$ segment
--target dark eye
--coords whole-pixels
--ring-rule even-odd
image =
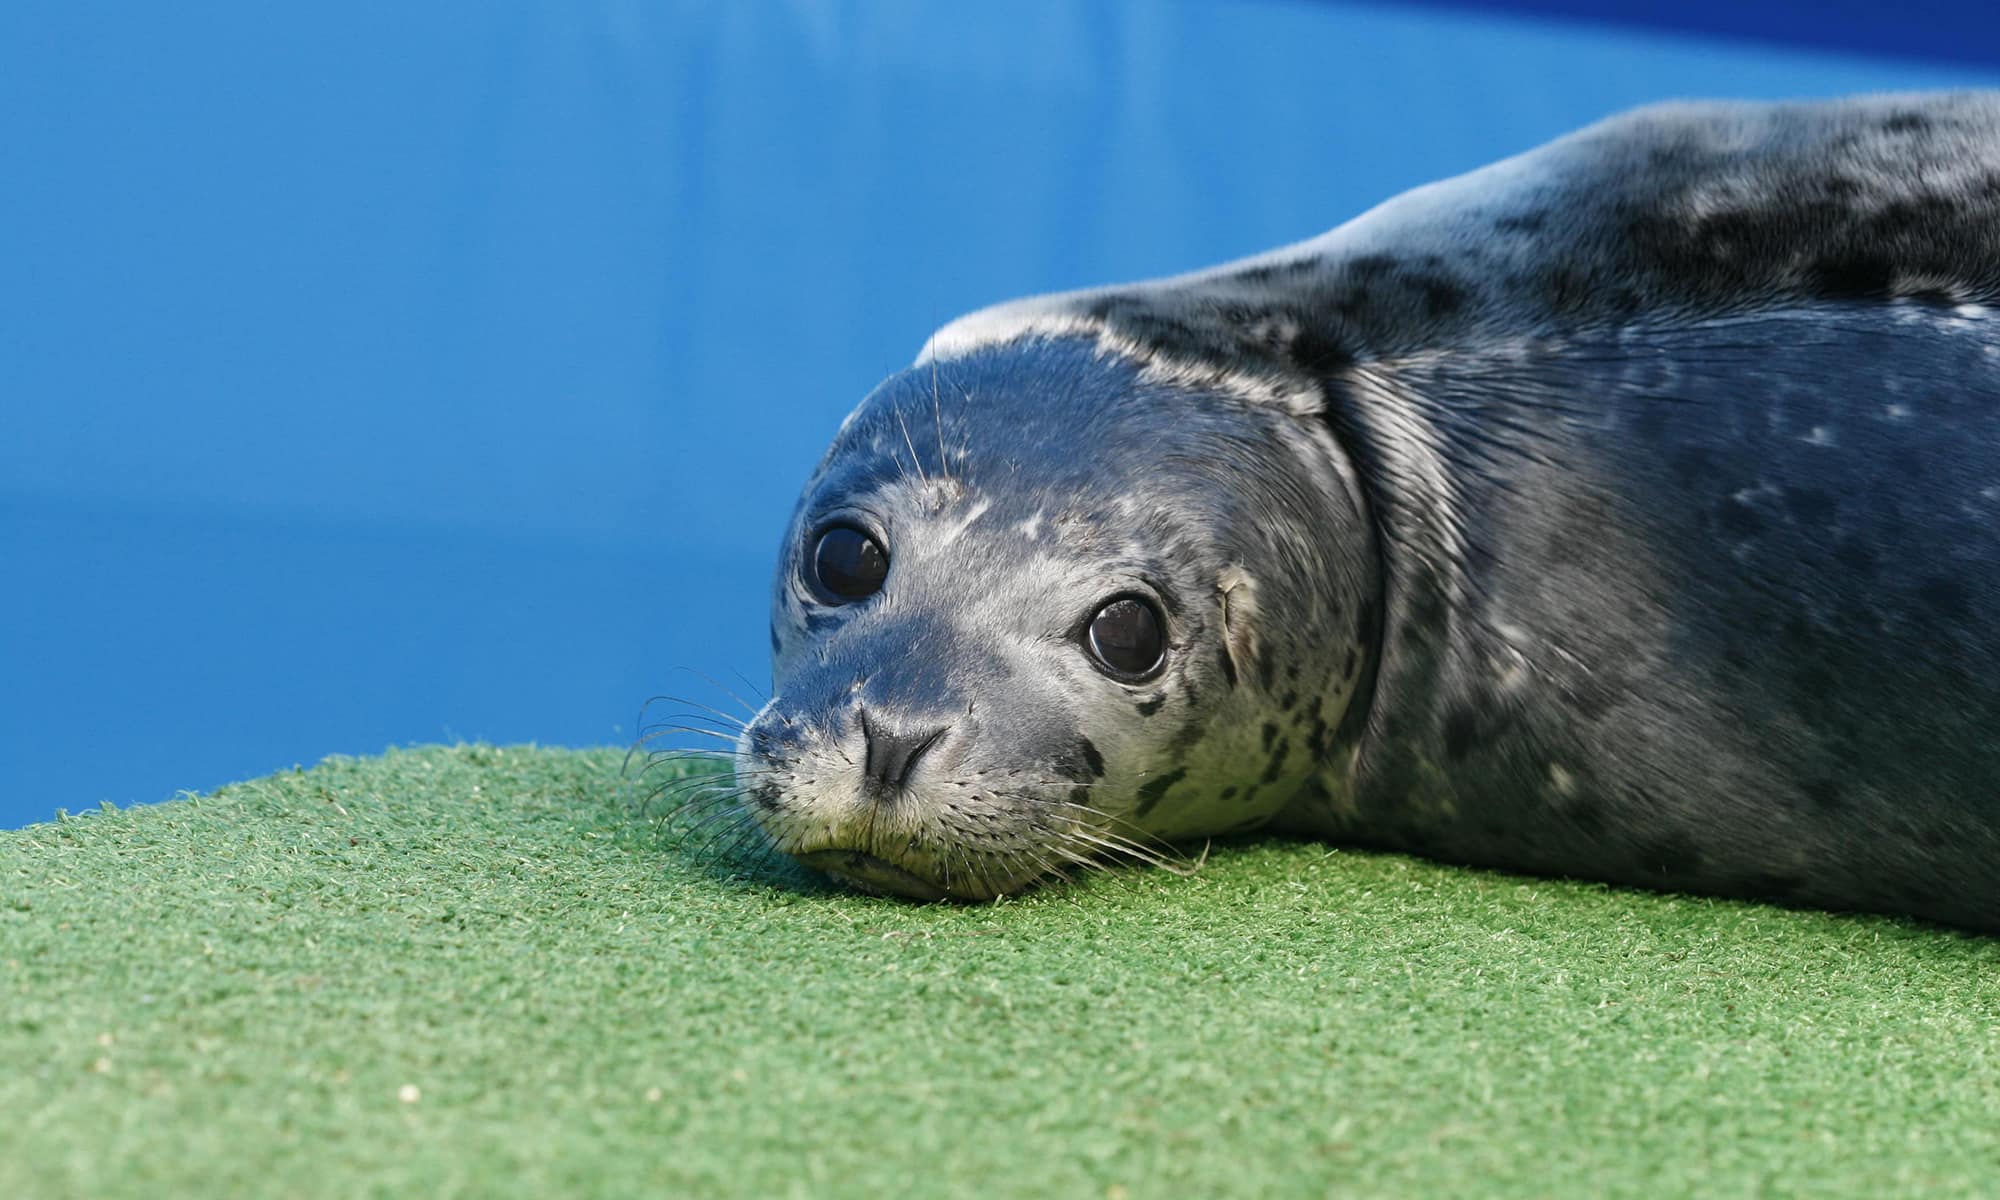
[[[1101,667],[1116,677],[1135,679],[1152,675],[1163,662],[1165,646],[1159,615],[1151,603],[1139,598],[1126,596],[1113,599],[1097,611],[1088,627],[1086,637],[1087,648]]]
[[[824,602],[837,605],[863,600],[881,589],[889,566],[888,555],[874,539],[851,526],[834,526],[822,531],[815,544],[810,565],[810,581]]]

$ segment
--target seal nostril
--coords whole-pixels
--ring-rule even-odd
[[[909,729],[899,729],[883,724],[879,719],[871,722],[866,711],[861,710],[859,717],[866,744],[866,761],[864,769],[867,786],[876,794],[884,797],[896,794],[904,788],[918,761],[945,737],[950,726]]]

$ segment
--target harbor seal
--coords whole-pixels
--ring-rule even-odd
[[[1092,861],[1149,856],[1149,845],[1263,827],[1509,870],[1920,917],[2000,931],[2000,218],[2000,94],[1943,94],[1781,104],[1669,104],[1619,116],[1485,169],[1402,195],[1314,240],[1192,275],[1003,304],[950,323],[850,415],[806,486],[781,546],[772,611],[774,695],[734,743],[740,804],[774,847],[859,886],[920,898],[991,898]]]

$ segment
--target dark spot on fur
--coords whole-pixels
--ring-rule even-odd
[[[1540,282],[1541,290],[1549,307],[1557,312],[1568,313],[1587,308],[1594,299],[1598,291],[1597,283],[1588,273],[1564,267],[1556,267],[1550,269]]]
[[[1315,713],[1312,723],[1312,727],[1307,739],[1307,746],[1314,762],[1325,762],[1331,747],[1328,740],[1329,728],[1324,719]]]
[[[1823,296],[1846,299],[1872,299],[1888,296],[1896,270],[1895,261],[1884,255],[1857,251],[1822,259],[1811,267],[1809,274],[1815,290]]]
[[[1278,726],[1274,723],[1267,722],[1261,727],[1262,751],[1267,754],[1271,751],[1279,732]]]
[[[1368,281],[1382,277],[1392,272],[1400,265],[1398,259],[1390,255],[1380,253],[1360,256],[1350,260],[1347,268],[1354,279]]]
[[[1290,353],[1293,361],[1301,370],[1313,375],[1329,374],[1349,366],[1355,360],[1351,347],[1327,330],[1316,327],[1305,327],[1295,336],[1290,345]]]
[[[1124,302],[1122,297],[1114,295],[1100,298],[1087,306],[1084,311],[1087,317],[1097,320],[1106,320]]]
[[[1683,833],[1676,833],[1647,844],[1640,852],[1640,865],[1645,871],[1670,876],[1685,876],[1699,871],[1703,864],[1703,857],[1699,848],[1689,836]]]
[[[1137,792],[1140,802],[1136,810],[1136,815],[1143,818],[1149,814],[1160,802],[1171,788],[1185,778],[1188,769],[1183,767],[1156,778],[1141,786]]]
[[[1899,292],[1897,299],[1931,307],[1952,307],[1961,302],[1959,295],[1952,289],[1940,287],[1918,287]]]
[[[1281,772],[1289,751],[1289,739],[1282,739],[1278,743],[1275,751],[1272,755],[1260,780],[1261,784],[1275,781]]]
[[[1297,707],[1299,697],[1296,690],[1288,690],[1280,700],[1280,707],[1284,710],[1289,712]]]
[[[1232,785],[1223,789],[1219,795],[1219,799],[1225,802],[1231,800],[1239,791],[1238,787]]]
[[[1911,111],[1903,111],[1891,115],[1883,121],[1882,127],[1885,131],[1898,133],[1927,131],[1931,125],[1930,119],[1922,113]]]
[[[1962,621],[1970,615],[1970,593],[1962,581],[1942,576],[1932,576],[1925,579],[1917,593],[1919,600],[1936,615],[1950,621]]]
[[[1452,282],[1431,276],[1417,282],[1421,290],[1426,316],[1434,320],[1448,316],[1464,307],[1466,300],[1466,294],[1463,288]]]
[[[1170,759],[1178,760],[1186,755],[1206,734],[1207,720],[1205,716],[1193,715],[1190,720],[1177,731],[1169,745],[1167,754]],[[1200,707],[1191,701],[1190,706],[1192,714],[1200,714]]]
[[[1160,695],[1144,701],[1139,702],[1136,706],[1137,711],[1143,716],[1151,716],[1158,712],[1165,703],[1165,695]]]
[[[1541,231],[1547,223],[1546,214],[1541,212],[1526,213],[1499,217],[1494,222],[1494,228],[1499,231],[1513,233],[1535,233]]]
[[[1351,646],[1346,652],[1341,671],[1343,679],[1352,679],[1355,674],[1358,660],[1357,650]]]
[[[1078,751],[1083,761],[1089,779],[1101,779],[1105,772],[1105,764],[1100,753],[1088,737],[1079,739]]]
[[[1417,593],[1410,607],[1410,615],[1401,630],[1402,637],[1413,639],[1419,644],[1426,644],[1446,631],[1449,620],[1449,606],[1440,591],[1427,588]]]

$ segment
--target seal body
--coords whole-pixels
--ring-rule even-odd
[[[2000,96],[1956,93],[1792,105],[1674,105],[1627,114],[1485,170],[1404,195],[1316,240],[1190,276],[1006,304],[952,323],[850,417],[804,494],[780,556],[773,616],[775,696],[737,744],[747,809],[778,847],[864,885],[915,895],[994,896],[1074,863],[1262,825],[1475,864],[2000,927]],[[841,546],[873,547],[870,574],[841,573]],[[1157,625],[1158,663],[1133,667]]]

